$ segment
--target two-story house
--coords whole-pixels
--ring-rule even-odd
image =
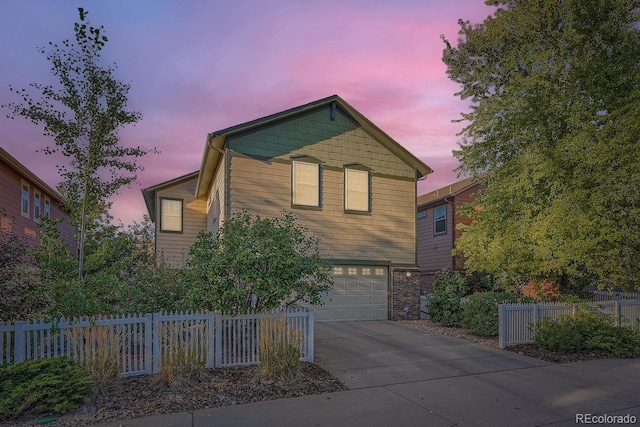
[[[433,292],[433,281],[437,272],[446,267],[454,271],[459,271],[463,269],[465,258],[460,254],[453,256],[452,251],[456,245],[456,239],[461,236],[462,231],[458,229],[457,224],[470,224],[470,219],[457,211],[460,206],[475,200],[475,195],[482,186],[471,178],[467,178],[420,196],[417,199],[418,249],[418,263],[421,273],[422,292],[427,293]]]
[[[0,232],[11,232],[30,246],[38,245],[38,223],[41,218],[61,219],[57,226],[61,237],[70,249],[72,254],[76,253],[75,229],[69,223],[69,213],[63,209],[63,197],[3,149],[0,147]]]
[[[283,209],[294,213],[311,232],[322,235],[321,254],[333,263],[334,289],[324,297],[324,305],[316,307],[316,319],[320,321],[401,318],[419,318],[419,273],[416,255],[416,182],[432,170],[337,95],[211,133],[207,137],[200,170],[144,189],[143,194],[151,218],[156,224],[156,253],[168,262],[181,263],[199,231],[206,230],[214,233],[232,212],[245,209],[263,217],[277,217]]]

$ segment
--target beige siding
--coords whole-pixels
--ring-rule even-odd
[[[434,235],[434,208],[441,205],[432,206],[427,209],[427,216],[418,220],[418,265],[422,271],[430,271],[439,270],[447,266],[453,269],[451,249],[452,251],[453,227],[453,205],[448,203],[447,205],[447,226],[446,233]]]
[[[214,176],[211,187],[208,193],[208,199],[207,203],[208,207],[207,214],[207,231],[216,234],[224,219],[225,193],[225,159],[222,157],[217,170]]]
[[[292,212],[313,232],[323,236],[321,251],[324,256],[342,260],[376,260],[402,264],[415,264],[415,182],[373,175],[371,192],[372,210],[371,215],[344,214],[344,171],[322,169],[322,209],[318,210],[291,209],[291,164],[260,160],[234,154],[231,158],[230,173],[230,210],[250,209],[253,213],[266,217],[277,216],[284,209]]]
[[[156,253],[160,257],[169,265],[180,265],[183,263],[189,248],[193,243],[198,233],[206,229],[207,225],[206,210],[206,200],[197,200],[194,198],[196,182],[196,177],[187,181],[158,191],[156,199],[156,212],[158,212],[158,217],[156,221]],[[160,199],[164,197],[183,199],[183,233],[160,232]]]

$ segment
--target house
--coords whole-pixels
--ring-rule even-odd
[[[200,230],[216,232],[225,218],[235,211],[244,209],[263,217],[276,217],[283,209],[294,213],[312,232],[322,235],[321,254],[333,262],[334,288],[324,299],[325,305],[316,308],[316,321],[341,320],[419,318],[419,273],[416,255],[416,182],[432,170],[338,96],[332,96],[314,102],[211,133],[207,137],[202,162],[198,170],[142,190],[149,214],[156,227],[156,254],[169,262],[181,262]]]
[[[24,241],[27,246],[34,246],[38,244],[38,221],[42,218],[61,219],[57,226],[61,237],[70,249],[72,254],[76,253],[75,229],[69,224],[69,213],[62,208],[64,201],[62,196],[3,149],[0,147],[0,231],[13,233]]]
[[[463,232],[457,229],[458,224],[470,225],[470,219],[457,211],[460,206],[475,200],[475,195],[481,187],[478,182],[474,182],[473,178],[467,178],[426,194],[417,197],[418,259],[418,265],[421,271],[422,292],[429,293],[433,291],[432,283],[436,273],[445,267],[449,267],[452,271],[458,271],[463,269],[465,258],[460,254],[454,257],[451,251],[455,248],[456,240]]]

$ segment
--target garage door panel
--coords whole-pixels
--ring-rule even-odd
[[[336,266],[333,271],[334,279],[334,288],[329,294],[322,297],[324,305],[314,307],[316,314],[315,319],[320,322],[329,321],[360,320],[386,320],[388,316],[388,267],[360,266]]]

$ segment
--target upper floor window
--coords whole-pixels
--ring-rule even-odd
[[[345,202],[344,200],[345,211],[364,212],[370,212],[370,185],[369,172],[370,171],[346,168],[345,171]]]
[[[434,234],[446,233],[446,205],[442,205],[434,208]]]
[[[313,207],[320,207],[320,165],[315,163],[311,163],[299,161],[292,161],[292,203],[294,206]]]
[[[417,219],[422,219],[427,217],[427,212],[425,211],[418,211],[417,214]]]
[[[22,185],[21,196],[21,215],[25,217],[29,218],[29,186],[25,183],[23,181]]]
[[[183,199],[160,198],[160,231],[167,232],[183,232]]]
[[[40,193],[35,190],[34,191],[34,219],[36,220],[40,218],[41,214],[41,197]]]
[[[51,219],[51,204],[49,199],[45,197],[44,202],[44,218],[49,219]]]

